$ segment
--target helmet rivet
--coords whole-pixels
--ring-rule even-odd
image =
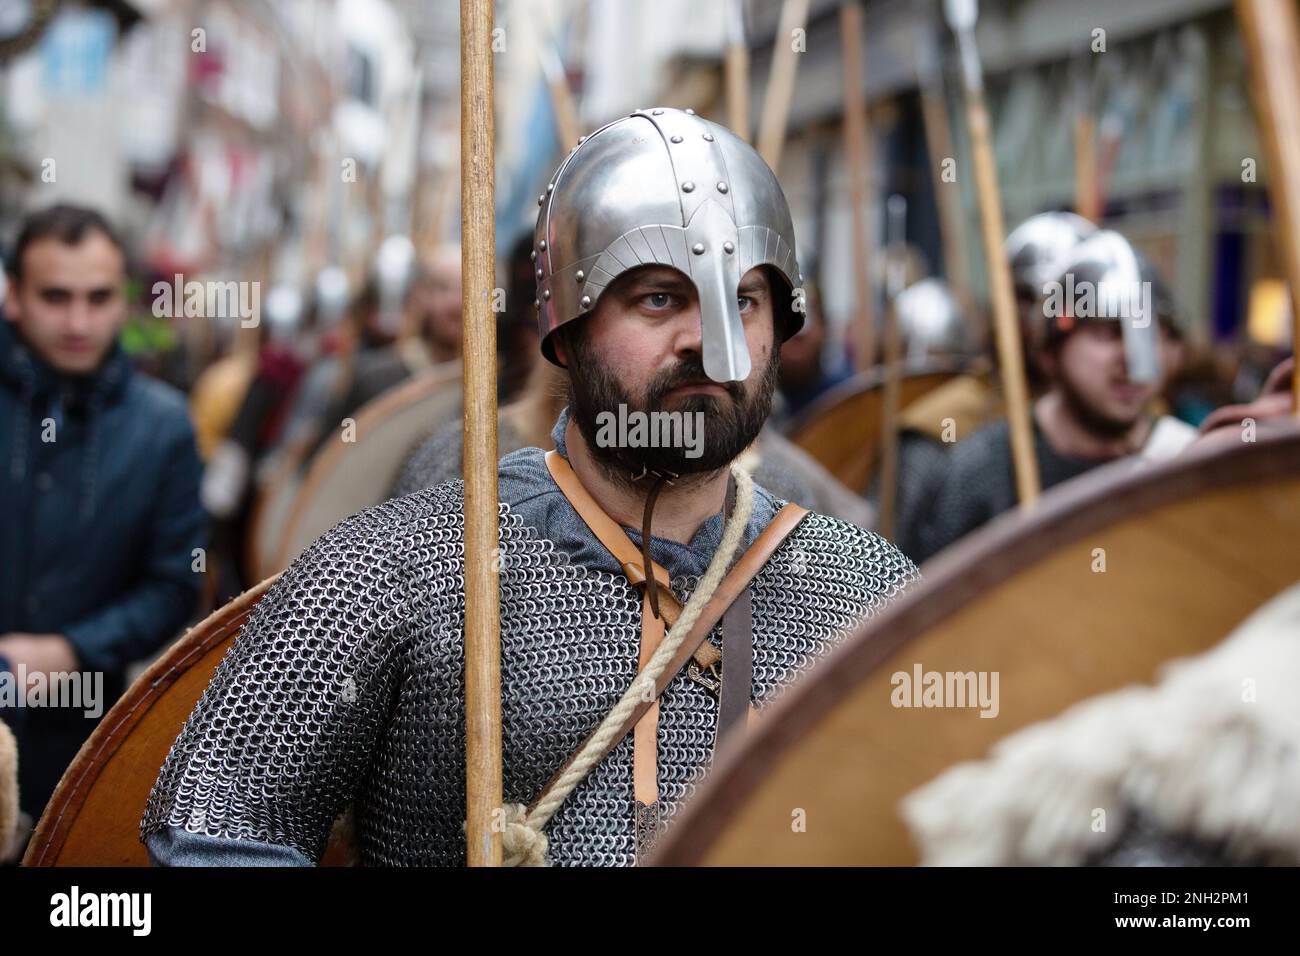
[[[693,116],[695,115],[695,111],[691,108],[687,108],[684,112],[688,115],[692,115]]]
[[[717,182],[717,188],[719,192],[724,194],[728,192],[728,185],[724,182]]]
[[[547,250],[547,240],[543,240],[539,242],[539,250],[543,252]]]
[[[696,242],[692,247],[692,252],[697,255],[702,255],[705,251],[705,244]]]
[[[712,134],[706,132],[703,135],[703,139],[708,142],[714,141],[714,138]]]
[[[587,137],[584,135],[585,136],[580,136],[578,140],[578,145],[582,145],[585,141]]]
[[[732,242],[726,241],[723,245],[724,251],[728,254],[734,253],[734,246]]]
[[[670,141],[675,144],[680,144],[683,140],[682,136],[678,135],[674,135],[670,137]]]
[[[536,299],[534,301],[534,305],[535,309],[540,311],[540,304],[541,306],[540,300]]]
[[[555,184],[553,183],[549,183],[547,189],[547,194],[549,194],[554,190]]]
[[[664,111],[663,109],[655,109],[652,111],[652,115],[662,115]]]
[[[578,270],[575,275],[575,281],[580,283],[584,281],[585,277],[584,271]]]
[[[694,181],[684,181],[681,187],[683,192],[689,193],[693,191],[695,187]]]
[[[536,271],[536,277],[539,281],[543,278],[543,271],[540,267]]]
[[[537,251],[535,250],[531,252],[530,257],[531,261],[536,262],[537,256]]]
[[[580,301],[581,308],[589,308],[591,304],[591,300],[589,296],[583,296]]]
[[[544,204],[545,200],[545,194],[543,194],[538,196],[538,205],[540,206]]]
[[[545,300],[549,300],[551,296],[550,289],[545,289],[542,293],[542,298]]]

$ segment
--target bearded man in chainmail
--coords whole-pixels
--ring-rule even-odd
[[[732,465],[768,417],[781,344],[801,323],[794,236],[786,200],[773,173],[753,149],[725,129],[683,110],[638,110],[584,138],[561,165],[539,203],[534,254],[541,351],[569,371],[570,403],[551,432],[555,450],[521,449],[499,462],[503,784],[513,830],[505,836],[509,862],[626,866],[638,862],[706,768],[722,733],[737,732],[808,665],[896,595],[916,574],[913,564],[876,534],[781,502]],[[162,864],[309,864],[319,861],[335,818],[350,806],[356,849],[363,864],[456,865],[464,863],[463,484],[453,480],[357,514],[322,537],[290,567],[258,606],[171,750],[149,800],[141,831],[153,860]],[[656,669],[654,651],[677,646],[683,647],[623,728],[593,752],[590,743],[638,681]],[[643,429],[609,427],[653,412],[703,423],[702,441],[648,442]],[[534,837],[525,852],[510,849],[516,830]]]

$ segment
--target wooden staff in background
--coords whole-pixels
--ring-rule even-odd
[[[978,10],[976,0],[944,0],[946,17],[958,40],[966,102],[972,158],[993,309],[994,327],[1007,412],[1012,454],[1019,501],[1022,507],[1029,507],[1038,499],[1041,487],[1034,447],[1022,346],[1010,268],[1002,246],[1006,233],[1001,205],[987,107],[984,98],[982,73],[974,36]]]
[[[724,70],[728,124],[732,132],[744,141],[749,142],[751,137],[749,119],[749,52],[745,37],[743,12],[741,0],[729,0],[727,11],[728,22],[727,26],[728,36]]]
[[[1290,294],[1293,352],[1300,348],[1300,106],[1296,98],[1300,83],[1300,27],[1294,0],[1238,0],[1236,8],[1248,52],[1253,95],[1268,162],[1268,180],[1275,213],[1275,233],[1278,238]],[[1300,419],[1300,362],[1297,362],[1292,385],[1295,414]]]
[[[889,301],[885,313],[884,389],[882,410],[881,449],[877,531],[888,540],[894,539],[899,461],[898,425],[901,401],[902,354],[901,330],[896,303],[906,284],[907,257],[906,240],[906,199],[900,195],[892,195],[887,202],[888,236],[887,292]]]
[[[497,444],[495,316],[490,307],[495,280],[493,67],[491,45],[494,0],[461,0],[461,96],[462,254],[464,318],[464,412],[465,624],[464,629],[467,817],[467,861],[470,866],[501,866],[502,854],[499,826],[502,804],[501,711],[499,622]]]
[[[938,212],[946,280],[963,306],[975,341],[981,337],[970,289],[969,272],[959,195],[955,182],[944,182],[943,161],[955,157],[951,136],[951,122],[944,90],[943,73],[936,50],[931,21],[926,17],[914,20],[913,45],[924,128],[933,188]]]
[[[774,172],[779,172],[779,163],[785,140],[790,106],[797,69],[796,52],[793,47],[792,38],[795,30],[804,28],[806,24],[809,0],[784,0],[773,48],[773,60],[766,93],[758,141],[758,151]]]
[[[1071,68],[1075,114],[1074,129],[1075,207],[1079,215],[1095,223],[1100,222],[1102,211],[1100,202],[1101,196],[1098,179],[1097,152],[1097,125],[1094,108],[1092,86],[1088,72],[1089,61],[1085,55],[1076,55],[1071,63]]]
[[[852,257],[856,312],[850,336],[857,371],[864,371],[875,365],[877,346],[875,304],[870,280],[871,266],[874,260],[868,231],[866,211],[872,153],[863,87],[862,12],[858,0],[847,0],[840,6],[840,18],[843,70],[844,123],[843,128],[846,170],[849,182],[852,231]]]

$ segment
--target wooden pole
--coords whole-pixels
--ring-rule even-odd
[[[864,371],[875,365],[877,346],[875,305],[870,280],[870,267],[874,259],[867,226],[866,208],[871,151],[870,134],[863,89],[862,12],[857,0],[848,0],[840,8],[844,110],[843,132],[846,170],[849,184],[852,232],[852,256],[856,312],[850,336],[856,370]]]
[[[491,309],[495,270],[494,196],[494,99],[492,51],[493,0],[461,0],[461,69],[462,277],[464,293],[464,522],[466,783],[467,793],[467,861],[470,866],[500,866],[502,858],[501,839],[502,776],[499,618],[497,448],[495,316]]]
[[[1097,143],[1095,118],[1089,113],[1080,112],[1075,118],[1074,131],[1075,177],[1075,207],[1079,215],[1095,223],[1100,221],[1100,210],[1098,206],[1099,192],[1097,184],[1097,163],[1096,159]]]
[[[806,23],[809,0],[784,0],[774,43],[772,66],[766,94],[758,141],[758,151],[773,171],[777,173],[785,140],[790,106],[797,69],[797,54],[793,47],[793,34],[796,29],[802,29]]]
[[[1268,181],[1274,208],[1277,235],[1290,292],[1293,352],[1300,350],[1300,106],[1296,98],[1300,83],[1300,26],[1294,0],[1238,0],[1236,8],[1247,48],[1253,95],[1268,162]],[[1294,413],[1300,419],[1300,362],[1297,362],[1292,384]]]
[[[970,319],[974,320],[969,304],[971,300],[966,246],[962,236],[962,218],[955,183],[943,181],[942,161],[954,156],[951,139],[949,113],[941,90],[923,90],[921,94],[922,115],[927,143],[929,148],[932,183],[936,198],[947,279],[958,299],[966,305]]]
[[[882,410],[880,483],[877,530],[886,540],[893,540],[895,533],[899,456],[898,425],[901,401],[902,349],[900,324],[896,309],[896,302],[906,283],[907,254],[906,245],[906,199],[900,195],[890,196],[887,204],[889,248],[887,287],[889,298],[885,315],[884,388]]]
[[[1085,55],[1076,56],[1072,64],[1075,105],[1074,135],[1075,208],[1079,215],[1095,223],[1100,222],[1102,213],[1098,180],[1097,149],[1097,129],[1088,74],[1088,61]]]
[[[724,68],[728,125],[736,136],[747,142],[751,139],[749,119],[749,52],[744,33],[743,13],[739,0],[730,0],[728,7],[728,24],[729,40],[726,52]]]
[[[955,157],[951,135],[951,120],[945,95],[943,72],[938,62],[930,22],[927,18],[915,20],[914,39],[922,115],[932,181],[939,218],[940,232],[947,281],[963,308],[975,341],[983,336],[979,328],[970,288],[969,265],[963,231],[963,219],[955,181],[944,181],[943,161]]]
[[[973,0],[947,0],[945,7],[950,24],[958,38],[977,196],[982,228],[982,237],[992,298],[995,335],[1008,418],[1012,455],[1019,501],[1022,507],[1031,507],[1039,496],[1041,486],[1034,446],[1022,345],[1009,263],[1004,252],[1005,230],[980,63],[974,37],[976,6]]]

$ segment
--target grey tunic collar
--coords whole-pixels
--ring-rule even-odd
[[[575,564],[616,574],[622,574],[619,564],[588,528],[551,478],[544,461],[544,452],[537,448],[524,448],[501,458],[499,473],[499,495],[539,536],[549,539],[567,554]],[[721,542],[723,519],[720,512],[705,521],[688,545],[655,536],[651,540],[651,556],[675,577],[702,575]],[[747,547],[769,523],[777,510],[776,498],[757,485],[753,513],[746,529],[743,543]],[[564,433],[570,417],[567,407],[560,415],[551,433],[556,450],[568,459]],[[634,544],[641,546],[640,530],[624,526]]]

